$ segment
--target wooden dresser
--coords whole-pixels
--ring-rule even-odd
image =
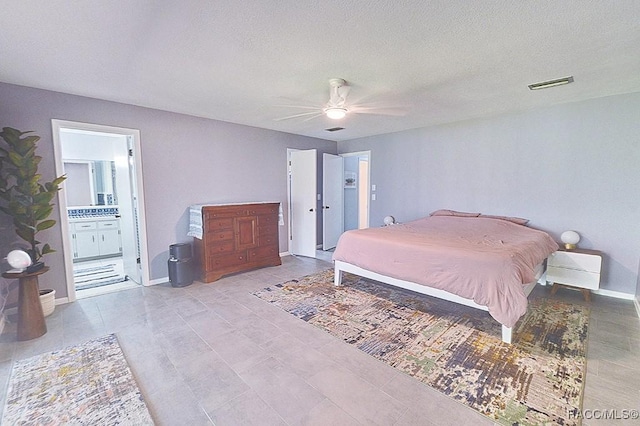
[[[194,245],[195,255],[199,262],[201,271],[201,281],[206,282],[212,282],[227,274],[239,272],[260,267],[282,265],[279,253],[278,225],[279,203],[256,203],[252,204],[216,205],[206,205],[202,207],[202,238],[194,238]]]

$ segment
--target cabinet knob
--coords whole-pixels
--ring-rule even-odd
[[[310,211],[308,212],[312,212],[315,210],[312,208],[308,210]]]

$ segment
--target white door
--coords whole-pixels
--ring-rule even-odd
[[[315,257],[317,234],[317,203],[316,199],[317,181],[317,154],[316,150],[290,151],[290,220],[291,224],[290,231],[290,254],[311,257]]]
[[[323,250],[328,250],[335,247],[339,238],[343,231],[343,157],[325,153],[323,156],[323,201],[322,205],[323,223]]]

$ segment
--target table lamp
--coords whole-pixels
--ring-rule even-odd
[[[10,266],[17,271],[21,272],[23,271],[32,264],[31,258],[25,251],[21,250],[13,250],[7,254],[6,259]]]
[[[570,231],[566,231],[561,234],[561,239],[564,244],[565,248],[568,250],[572,250],[576,248],[578,243],[580,240],[580,236],[576,231],[568,230]]]

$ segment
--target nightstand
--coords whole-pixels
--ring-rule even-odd
[[[586,301],[590,303],[590,290],[596,290],[599,288],[602,260],[602,253],[596,250],[578,249],[569,250],[562,248],[550,255],[547,261],[547,281],[553,283],[551,294],[554,295],[558,289],[558,285],[563,285],[581,289]]]

